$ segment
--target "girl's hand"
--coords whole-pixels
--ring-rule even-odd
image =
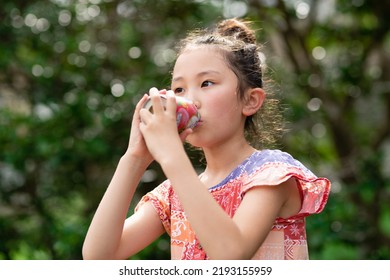
[[[153,105],[153,113],[145,109],[141,109],[139,114],[141,120],[140,129],[145,140],[147,146],[154,159],[161,164],[165,160],[169,159],[172,155],[178,151],[178,149],[183,149],[183,142],[185,139],[192,131],[191,129],[187,129],[179,135],[176,122],[176,101],[174,93],[170,91],[163,90],[159,92],[156,88],[152,88],[149,93]],[[163,105],[159,93],[167,95],[166,109]]]
[[[148,98],[146,93],[137,104],[134,112],[131,126],[131,130],[129,140],[128,147],[125,155],[129,155],[134,157],[145,161],[148,166],[153,160],[153,158],[148,149],[140,129],[141,120],[140,115],[140,111]]]

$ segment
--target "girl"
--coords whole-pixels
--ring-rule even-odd
[[[308,259],[308,253],[305,229],[305,217],[323,210],[329,194],[330,182],[326,179],[317,177],[287,153],[276,150],[256,149],[260,137],[266,135],[263,130],[258,132],[258,116],[267,124],[267,100],[263,85],[261,63],[254,33],[246,22],[235,19],[221,21],[214,31],[195,32],[183,40],[172,74],[171,91],[151,89],[149,93],[153,106],[153,113],[142,108],[148,97],[144,95],[137,105],[134,114],[128,147],[118,164],[117,168],[91,223],[83,247],[83,258],[88,259],[125,259],[140,251],[166,231],[171,237],[171,259]],[[134,214],[126,218],[130,202],[145,170],[154,159],[160,164],[167,180],[143,197],[137,206]],[[179,135],[176,125],[176,109],[175,94],[193,100],[201,116],[201,120],[195,128],[185,130]],[[185,152],[183,140],[203,150],[207,165],[204,171],[198,176]],[[163,107],[159,94],[167,94],[167,105]]]

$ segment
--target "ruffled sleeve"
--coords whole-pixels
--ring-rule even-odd
[[[276,186],[284,182],[293,177],[297,180],[298,187],[302,198],[302,206],[298,216],[307,216],[311,214],[320,213],[324,208],[329,196],[330,190],[330,181],[326,178],[321,178],[316,176],[300,162],[287,153],[276,150],[265,150],[260,153],[261,157],[260,162],[247,177],[242,187],[242,196],[253,187],[263,185]]]
[[[170,220],[171,212],[170,197],[173,193],[172,187],[168,180],[166,180],[161,184],[154,189],[143,196],[135,208],[135,213],[143,205],[148,202],[151,202],[156,211],[159,216],[162,223],[168,235],[171,231],[171,225]]]

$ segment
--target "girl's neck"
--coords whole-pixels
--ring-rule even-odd
[[[205,156],[207,165],[205,170],[201,176],[209,181],[207,184],[209,186],[217,183],[224,178],[233,170],[256,150],[245,141],[242,142],[223,146],[221,146],[211,149],[204,149]]]

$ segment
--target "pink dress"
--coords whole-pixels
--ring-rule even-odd
[[[278,185],[292,177],[297,180],[302,199],[302,206],[298,214],[287,219],[277,218],[269,234],[252,259],[287,259],[291,260],[302,259],[308,259],[308,251],[305,227],[305,217],[322,211],[327,201],[330,190],[330,183],[328,179],[316,177],[313,173],[287,153],[276,150],[264,150],[255,152],[232,171],[224,180],[214,187],[209,188],[210,193],[230,217],[233,217],[245,194],[253,187],[263,185]],[[171,258],[193,260],[208,259],[196,236],[168,179],[160,185],[144,196],[136,207],[136,211],[143,204],[150,201],[156,210],[166,231],[171,237]]]

